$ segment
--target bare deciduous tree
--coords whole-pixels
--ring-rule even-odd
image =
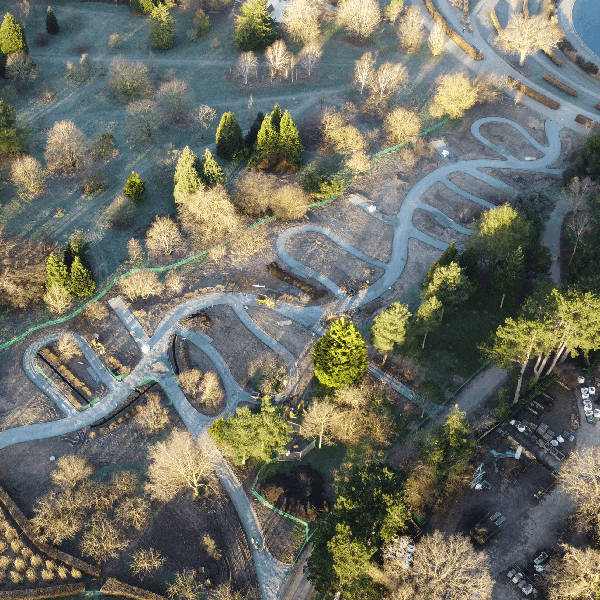
[[[380,22],[381,18],[381,13],[379,3],[375,0],[341,0],[338,5],[337,20],[338,24],[344,27],[350,36],[362,41],[366,40],[374,33]]]
[[[89,145],[84,135],[75,125],[73,121],[63,120],[54,123],[47,136],[45,155],[47,167],[50,172],[71,172],[79,170],[84,166],[86,157],[89,150]]]
[[[193,102],[193,96],[186,81],[176,78],[162,83],[156,94],[156,102],[158,115],[162,122],[169,123],[180,123],[186,120],[190,113]]]
[[[386,117],[384,121],[384,127],[387,139],[390,144],[399,144],[406,141],[413,142],[417,140],[421,127],[421,121],[416,112],[402,107],[398,107],[391,111]]]
[[[80,548],[83,554],[90,557],[100,563],[105,562],[110,559],[118,557],[120,553],[129,543],[122,533],[113,523],[103,516],[96,514],[92,519],[90,528],[85,531],[80,542]]]
[[[310,78],[313,71],[319,63],[322,55],[322,48],[316,43],[309,43],[302,48],[300,62],[301,66],[306,70],[308,78]]]
[[[165,216],[157,216],[148,230],[146,238],[146,245],[151,253],[169,256],[182,242],[178,224],[172,218]]]
[[[451,118],[458,118],[464,115],[466,111],[477,103],[479,98],[479,87],[466,74],[460,73],[441,75],[436,82],[436,91],[433,104],[430,110],[430,114],[435,117],[441,117],[449,114]]]
[[[81,355],[81,351],[77,342],[72,332],[65,332],[59,339],[57,343],[57,349],[60,356],[64,361],[68,361],[75,357]]]
[[[194,369],[188,369],[182,372],[178,376],[178,380],[181,387],[185,394],[191,397],[196,397],[202,378],[202,372],[198,369],[192,368]]]
[[[160,396],[154,392],[147,395],[147,401],[136,415],[135,420],[136,424],[144,431],[152,435],[163,429],[169,422],[168,410],[161,404]]]
[[[133,553],[130,565],[131,572],[135,575],[142,577],[155,571],[161,568],[165,562],[165,558],[156,550],[150,547],[148,548],[141,549]]]
[[[326,445],[328,441],[327,437],[333,428],[337,416],[338,408],[326,399],[322,400],[314,399],[305,414],[302,421],[301,427],[302,435],[306,437],[319,437],[319,443],[318,447],[321,448],[324,436]]]
[[[115,511],[115,516],[120,525],[126,528],[132,528],[140,531],[147,525],[150,519],[150,504],[146,499],[137,497],[127,497],[118,505]]]
[[[57,466],[51,474],[51,478],[54,484],[64,489],[70,489],[75,487],[87,479],[92,475],[93,470],[87,459],[83,456],[71,455],[66,455],[57,460]]]
[[[214,371],[209,371],[203,376],[199,389],[203,403],[213,407],[217,405],[222,401],[224,396],[218,375]]]
[[[195,117],[201,129],[201,137],[204,138],[204,133],[210,126],[216,117],[216,111],[211,107],[207,105],[201,105],[196,111]]]
[[[431,52],[433,56],[438,56],[442,54],[444,50],[446,41],[446,36],[443,27],[440,23],[436,22],[433,26],[430,32],[428,39],[428,45]]]
[[[30,200],[42,194],[44,190],[44,173],[42,165],[38,160],[31,156],[25,155],[17,158],[12,162],[10,173],[10,178],[13,184],[19,187]]]
[[[354,82],[358,88],[361,96],[366,86],[368,88],[371,81],[375,75],[375,68],[374,70],[375,60],[371,52],[365,52],[360,59],[355,62],[354,75]]]
[[[109,89],[116,97],[120,102],[127,102],[140,99],[150,95],[152,88],[150,79],[148,75],[148,68],[141,62],[134,62],[118,58],[113,61],[110,66],[108,82]]]
[[[380,103],[386,101],[399,87],[407,79],[407,69],[400,63],[397,64],[386,62],[380,65],[368,83],[370,91]]]
[[[167,595],[170,600],[198,600],[202,591],[205,587],[204,583],[199,580],[196,570],[190,569],[186,569],[176,574],[175,579],[167,588]]]
[[[463,600],[467,598],[490,599],[494,583],[489,573],[489,562],[485,553],[476,551],[468,538],[457,534],[448,535],[437,530],[423,537],[416,545],[411,568],[407,570],[402,568],[403,556],[395,557],[391,553],[384,567],[391,576],[404,581],[413,588],[416,598],[444,598],[444,600]]]
[[[143,258],[143,254],[141,245],[139,241],[134,238],[130,238],[127,243],[127,249],[129,258],[129,262],[135,263],[141,261]]]
[[[550,52],[562,38],[563,34],[557,22],[555,17],[548,19],[544,13],[532,16],[528,16],[522,13],[514,13],[507,26],[498,33],[496,42],[503,51],[519,54],[519,64],[523,65],[526,57],[540,50]]]
[[[258,61],[254,52],[250,51],[248,52],[244,52],[239,55],[236,65],[236,73],[239,78],[243,80],[244,85],[248,85],[250,78],[256,78],[258,71]]]
[[[578,249],[584,234],[590,225],[591,221],[590,206],[590,201],[598,192],[598,185],[589,177],[580,178],[574,177],[569,183],[561,192],[561,196],[568,204],[571,209],[571,213],[567,221],[567,228],[572,237],[573,247],[569,261],[570,264]]]
[[[145,270],[138,271],[124,278],[119,280],[118,284],[121,290],[131,302],[139,298],[146,299],[151,296],[158,295],[162,292],[163,286],[159,280],[157,274],[152,271]]]
[[[147,99],[142,99],[131,102],[127,107],[127,116],[126,125],[134,141],[150,141],[158,125],[158,119],[155,101]]]
[[[173,431],[167,440],[163,442],[159,442],[150,448],[148,455],[149,463],[146,490],[152,498],[162,501],[169,501],[181,491],[187,488],[192,490],[194,499],[198,498],[201,494],[218,493],[217,481],[211,465],[189,433],[182,431]]]
[[[355,126],[347,124],[345,119],[340,113],[333,109],[328,107],[324,111],[321,124],[321,129],[323,141],[326,147],[341,154],[348,156],[358,152],[364,152],[366,149],[366,143],[361,133]]]
[[[284,11],[283,20],[284,27],[292,39],[306,44],[315,43],[320,35],[320,23],[323,12],[323,5],[321,0],[292,0]]]
[[[279,39],[266,49],[265,54],[265,59],[269,67],[270,77],[272,81],[275,77],[280,77],[287,78],[289,72],[291,55],[288,50],[283,40]]]
[[[552,559],[549,578],[548,593],[549,600],[569,600],[592,599],[597,597],[600,586],[600,550],[591,547],[580,549],[572,546],[564,545],[563,549],[565,553],[562,557],[557,556]]]
[[[397,30],[400,46],[407,52],[415,52],[419,50],[423,42],[425,35],[425,31],[424,26],[425,22],[420,9],[416,6],[408,6],[399,20]]]

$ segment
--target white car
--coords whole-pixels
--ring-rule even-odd
[[[590,395],[595,395],[596,389],[595,387],[590,386],[588,389]]]
[[[593,410],[593,406],[591,402],[589,401],[584,401],[583,406],[585,410]]]
[[[587,388],[581,388],[581,394],[583,399],[585,399],[589,398],[589,389]]]
[[[600,408],[595,408],[593,412],[595,418],[600,419]]]
[[[516,584],[523,579],[523,573],[519,572],[518,572],[513,576],[512,581],[512,582]]]
[[[528,596],[532,593],[534,589],[532,585],[524,580],[522,580],[519,584],[518,588],[519,587],[524,596]]]

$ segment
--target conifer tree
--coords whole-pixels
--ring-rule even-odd
[[[56,253],[51,252],[47,259],[46,270],[46,288],[48,292],[56,286],[66,288],[69,281],[68,269],[64,262],[59,257]]]
[[[298,130],[288,110],[286,110],[282,117],[280,122],[279,133],[281,150],[284,155],[287,162],[295,166],[300,166],[302,162],[302,157],[303,147],[301,143]]]
[[[472,291],[472,286],[464,273],[462,268],[456,262],[452,262],[445,266],[438,266],[433,273],[430,281],[426,287],[422,290],[422,295],[425,300],[431,297],[435,297],[441,302],[442,308],[442,317],[445,308],[460,305],[468,299]]]
[[[135,202],[141,201],[145,193],[145,183],[136,172],[132,171],[131,175],[128,178],[123,189],[124,195],[126,196]]]
[[[86,261],[84,255],[85,251],[83,237],[82,233],[80,231],[76,231],[70,238],[65,248],[63,255],[63,261],[69,271],[76,256],[77,258],[78,256],[84,265]]]
[[[398,302],[394,302],[386,309],[379,314],[374,320],[371,330],[372,342],[376,349],[384,353],[384,363],[387,357],[387,353],[393,350],[395,344],[400,344],[404,341],[406,334],[407,324],[411,314],[407,306]]]
[[[23,150],[24,142],[24,133],[21,129],[17,127],[16,114],[14,108],[9,104],[0,98],[0,155],[5,154],[16,153]],[[0,56],[4,56],[1,52]]]
[[[187,145],[183,150],[178,160],[175,171],[174,178],[174,192],[175,202],[179,202],[187,196],[198,190],[202,185],[197,168],[198,160],[194,152]]]
[[[28,49],[24,33],[12,14],[7,12],[0,27],[0,51],[6,55],[13,53],[27,53]]]
[[[83,264],[79,256],[76,255],[71,266],[68,289],[72,296],[82,299],[91,296],[95,289],[95,283],[91,273]]]
[[[175,19],[170,15],[169,8],[164,4],[159,4],[152,9],[150,17],[150,38],[153,48],[161,50],[167,50],[173,47],[175,42],[175,34],[173,24]]]
[[[243,148],[243,140],[241,130],[233,112],[227,112],[222,115],[216,134],[216,141],[217,155],[227,160],[232,160]]]
[[[256,117],[244,139],[245,145],[248,150],[252,151],[257,139],[257,136],[262,124],[264,119],[264,115],[262,112],[258,112]]]
[[[367,369],[367,354],[365,342],[351,321],[346,321],[343,317],[333,323],[325,335],[317,341],[313,349],[313,362],[315,375],[323,385],[334,388],[352,384],[360,383]]]
[[[250,167],[255,166],[264,161],[268,161],[274,157],[278,156],[281,150],[279,130],[274,126],[273,119],[273,113],[269,113],[264,118],[257,135],[256,142],[254,146],[254,152],[249,162]]]
[[[423,338],[421,347],[424,349],[427,336],[438,327],[441,322],[443,311],[443,305],[437,297],[433,296],[430,296],[422,301],[417,312],[415,325],[422,335],[423,333]]]
[[[278,103],[276,103],[271,114],[271,123],[275,131],[279,133],[280,129],[280,125],[282,117],[282,112],[280,107]]]
[[[0,78],[4,78],[5,76],[5,70],[7,57],[6,56],[1,50],[0,52]]]
[[[58,34],[60,30],[58,22],[56,17],[53,11],[51,6],[48,6],[46,16],[46,29],[49,34]]]
[[[201,166],[200,179],[206,186],[211,187],[219,183],[224,183],[225,179],[224,172],[213,156],[209,149],[207,147],[201,161]]]
[[[267,4],[266,0],[248,0],[242,4],[241,10],[241,14],[236,17],[236,26],[234,34],[234,42],[237,50],[241,52],[260,50],[264,49],[275,41],[275,24],[267,8]]]

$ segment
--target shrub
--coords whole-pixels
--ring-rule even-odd
[[[38,568],[42,566],[43,562],[42,558],[39,554],[35,554],[30,558],[30,562],[33,567]]]
[[[115,59],[111,64],[108,83],[109,89],[118,100],[122,102],[127,102],[140,99],[148,96],[151,92],[151,84],[148,74],[148,68],[142,63],[129,61],[122,59]]]
[[[37,580],[37,574],[35,569],[30,567],[26,570],[25,576],[26,575],[27,580],[32,583],[36,582]]]
[[[118,154],[118,151],[116,151],[116,145],[114,136],[110,133],[107,132],[100,135],[97,140],[95,145],[95,149],[98,154],[103,158],[111,158]]]
[[[161,294],[163,287],[155,273],[151,271],[139,271],[130,275],[123,279],[119,280],[118,284],[122,292],[127,296],[130,301],[134,301],[138,298],[146,299],[152,295],[156,296]]]
[[[107,43],[109,50],[117,50],[122,48],[124,44],[124,37],[116,33],[112,33],[109,37]]]
[[[152,100],[146,99],[142,99],[131,102],[127,107],[127,111],[128,115],[126,123],[129,130],[134,141],[150,141],[152,137],[153,133],[157,126],[157,116],[156,103]]]
[[[101,174],[92,175],[84,179],[82,186],[82,191],[85,195],[89,196],[93,196],[99,194],[106,188],[107,184],[107,180],[105,176]]]
[[[66,66],[67,70],[66,75],[68,81],[76,85],[82,85],[89,79],[92,70],[92,66],[87,53],[81,55],[79,64],[73,64],[71,61],[67,61]]]
[[[136,172],[132,171],[124,186],[123,191],[124,195],[129,198],[135,202],[139,202],[143,199],[145,192],[145,183],[139,176]]]
[[[163,122],[173,122],[177,123],[185,120],[192,108],[193,98],[188,85],[184,80],[178,79],[173,79],[162,84],[157,92],[156,97],[158,115]]]
[[[8,56],[5,71],[6,78],[17,81],[22,81],[30,79],[34,79],[37,75],[37,69],[35,64],[29,55],[25,53],[13,54]]]
[[[108,227],[128,227],[133,221],[136,209],[134,202],[129,198],[120,195],[109,205],[105,213],[105,222]]]
[[[187,36],[192,42],[199,39],[207,34],[210,28],[210,23],[209,18],[206,14],[202,9],[198,9],[195,14],[193,21],[193,27],[187,32]]]
[[[26,563],[24,559],[19,557],[20,558],[15,558],[14,563],[13,561],[14,568],[18,571],[25,571],[27,567]]]
[[[139,14],[150,14],[152,11],[155,5],[152,0],[130,0],[130,6],[132,10]]]
[[[45,581],[50,581],[54,580],[54,574],[52,570],[46,569],[42,569],[41,574],[42,579]]]
[[[31,199],[42,194],[44,190],[44,173],[41,163],[36,159],[30,156],[25,155],[18,158],[12,163],[11,167],[10,176],[12,183],[20,188],[24,195]]]
[[[56,121],[48,133],[45,152],[45,156],[47,167],[50,172],[71,172],[79,170],[84,164],[88,150],[88,144],[86,139],[82,132],[78,129],[72,121]]]
[[[9,575],[12,583],[17,584],[19,584],[23,582],[23,575],[17,571],[11,570]]]

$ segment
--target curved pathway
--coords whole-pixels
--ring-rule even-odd
[[[19,443],[71,433],[105,417],[118,408],[140,383],[150,379],[158,382],[172,402],[186,427],[203,448],[236,509],[250,544],[261,592],[265,600],[275,600],[281,582],[289,567],[276,560],[267,549],[259,522],[249,499],[239,481],[210,439],[208,428],[215,419],[233,412],[240,402],[252,401],[251,397],[235,380],[230,370],[208,335],[187,329],[180,323],[182,319],[201,310],[218,305],[229,306],[245,327],[263,343],[279,355],[287,365],[288,386],[278,397],[282,398],[295,385],[298,375],[295,357],[281,344],[260,328],[246,311],[249,306],[261,306],[256,295],[224,292],[210,294],[183,303],[166,314],[149,338],[126,304],[118,297],[109,302],[142,351],[141,359],[131,373],[121,382],[114,380],[85,340],[77,334],[76,339],[87,360],[109,391],[97,404],[82,412],[75,411],[36,369],[35,356],[40,349],[59,338],[60,333],[42,337],[28,347],[23,358],[23,367],[28,377],[66,413],[65,418],[56,421],[23,426],[0,432],[0,449]],[[499,190],[514,192],[507,184],[486,173],[481,169],[507,169],[556,175],[561,172],[550,167],[560,156],[560,126],[551,120],[546,122],[547,145],[540,144],[520,125],[504,118],[484,118],[474,123],[470,129],[474,137],[501,155],[503,159],[483,159],[448,163],[424,177],[407,193],[396,216],[388,216],[359,201],[360,207],[393,227],[394,233],[391,255],[387,263],[370,257],[328,228],[306,225],[285,230],[277,239],[276,248],[280,258],[298,276],[318,280],[336,296],[334,303],[325,309],[334,313],[356,308],[385,294],[402,274],[407,260],[409,239],[414,237],[443,251],[449,244],[417,229],[412,221],[416,209],[428,211],[443,226],[467,236],[469,229],[458,224],[438,209],[420,200],[433,184],[441,183],[468,200],[487,208],[493,205],[450,182],[449,177],[455,173],[465,173]],[[350,296],[334,282],[292,257],[286,248],[287,240],[306,231],[324,236],[352,256],[383,271],[382,276],[358,296]],[[169,360],[168,350],[174,334],[180,335],[199,348],[213,363],[226,392],[226,406],[218,417],[210,417],[197,411],[183,394]],[[501,123],[511,126],[541,153],[542,157],[534,161],[520,160],[487,139],[479,130],[486,123]],[[322,331],[321,320],[325,308],[317,306],[300,306],[278,303],[271,309],[317,333]],[[371,372],[416,402],[413,392],[386,380],[386,374],[372,367]]]

